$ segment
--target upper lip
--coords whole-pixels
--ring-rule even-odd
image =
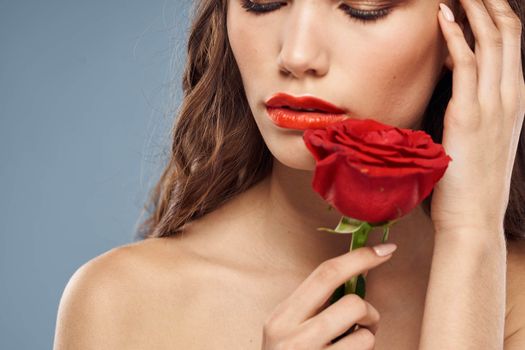
[[[331,103],[316,97],[312,95],[294,96],[283,92],[279,92],[271,96],[266,102],[267,107],[283,107],[287,106],[296,109],[314,109],[319,110],[326,113],[335,113],[339,114],[346,113],[345,110],[336,106]]]

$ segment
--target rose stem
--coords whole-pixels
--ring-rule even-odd
[[[364,276],[360,274],[359,276],[353,276],[350,280],[345,282],[344,287],[344,295],[349,294],[359,294],[364,300],[366,291],[365,284],[365,280]],[[366,245],[369,232],[375,227],[365,222],[360,229],[352,234],[352,238],[350,246],[350,251],[357,249]],[[355,331],[359,325],[355,323],[352,327],[336,338],[331,341],[332,344]],[[341,287],[333,293],[331,304],[333,303],[343,296]],[[383,226],[383,232],[382,243],[385,243],[388,237],[390,226],[388,224]],[[356,292],[358,279],[361,278],[362,288]]]

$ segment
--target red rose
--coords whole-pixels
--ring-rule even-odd
[[[316,166],[312,186],[324,199],[346,216],[371,223],[378,223],[396,219],[408,213],[428,196],[445,171],[451,158],[446,154],[442,145],[434,143],[429,135],[420,130],[403,129],[383,124],[371,119],[359,120],[350,118],[343,121],[334,123],[322,129],[306,129],[303,135],[304,142],[316,160]]]

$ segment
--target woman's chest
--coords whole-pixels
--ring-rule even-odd
[[[261,350],[264,323],[275,307],[292,293],[294,288],[277,288],[270,284],[266,286],[260,285],[256,288],[247,284],[212,283],[206,288],[206,292],[199,291],[183,303],[171,300],[168,294],[156,300],[150,299],[150,305],[141,309],[148,310],[147,315],[142,315],[140,328],[133,330],[134,337],[133,349],[144,349],[148,348],[163,349],[183,348],[190,350],[204,349]],[[422,315],[422,298],[412,295],[408,301],[411,306],[407,308],[400,305],[398,309],[392,309],[388,312],[382,312],[380,304],[376,307],[381,314],[380,326],[376,336],[376,350],[402,350],[417,349]],[[370,297],[374,299],[374,294],[370,292]],[[391,298],[397,298],[392,293]],[[368,301],[374,305],[373,300]]]
[[[135,340],[133,344],[133,349],[179,349],[198,350],[203,349],[256,350],[262,350],[263,330],[263,325],[267,315],[258,313],[250,308],[234,308],[230,307],[222,309],[211,307],[206,311],[199,313],[193,313],[184,318],[166,316],[152,318],[140,328],[139,332],[135,331]],[[376,334],[376,350],[404,350],[417,349],[421,322],[421,318],[417,315],[400,317],[383,315],[381,321],[380,326]]]

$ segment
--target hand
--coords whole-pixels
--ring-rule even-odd
[[[340,256],[327,260],[317,267],[299,286],[289,297],[279,304],[266,321],[263,330],[263,350],[310,349],[308,350],[323,349],[335,350],[340,349],[373,349],[375,341],[375,336],[380,318],[378,311],[370,304],[355,294],[347,294],[325,309],[323,309],[332,294],[339,286],[352,277],[385,262],[391,257],[392,253],[383,257],[378,256],[372,247],[363,247]],[[357,323],[360,328],[331,345],[331,341],[343,333]]]
[[[431,215],[436,233],[455,232],[460,228],[480,229],[503,233],[503,222],[509,198],[511,176],[525,110],[525,85],[523,77],[520,46],[522,24],[505,0],[486,0],[482,1],[460,0],[468,19],[475,39],[475,53],[471,50],[459,25],[454,22],[448,22],[440,12],[438,18],[450,54],[446,61],[447,67],[453,71],[453,86],[452,97],[447,107],[444,122],[443,145],[446,151],[453,159],[444,175],[434,188],[431,205]]]

